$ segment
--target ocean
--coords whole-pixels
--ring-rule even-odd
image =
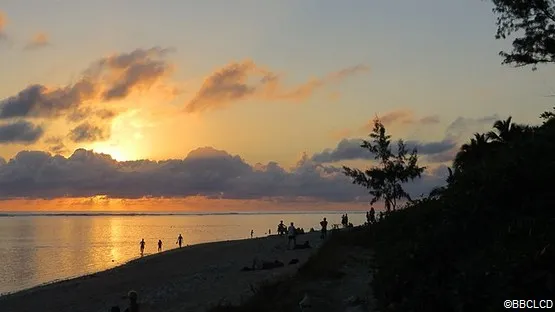
[[[249,238],[252,229],[255,237],[261,237],[276,233],[277,225],[281,219],[286,225],[291,222],[307,231],[311,228],[319,229],[319,221],[326,216],[330,226],[341,223],[341,212],[251,213],[150,213],[140,212],[132,213],[106,212],[84,213],[72,212],[40,213],[26,212],[24,213],[0,213],[0,294],[10,293],[59,280],[80,276],[104,270],[123,264],[140,256],[139,241],[144,238],[146,243],[145,255],[157,253],[157,243],[159,239],[163,241],[163,250],[177,248],[177,238],[180,233],[184,237],[184,246],[201,243]],[[365,222],[365,212],[348,212],[350,221],[356,226]]]

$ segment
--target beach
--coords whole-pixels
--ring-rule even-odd
[[[322,243],[318,233],[308,233],[297,237],[298,245],[308,240],[312,249],[287,250],[287,239],[282,236],[275,236],[193,245],[143,257],[112,269],[72,279],[41,286],[0,297],[0,311],[11,312],[44,311],[42,312],[79,311],[109,311],[110,307],[118,304],[122,310],[126,307],[125,294],[132,289],[138,292],[142,311],[202,311],[221,302],[238,303],[252,295],[255,287],[264,281],[293,274]],[[267,270],[241,271],[244,266],[250,267],[256,257],[261,261],[280,261],[284,263],[284,267]],[[288,265],[291,259],[298,259],[299,263]]]

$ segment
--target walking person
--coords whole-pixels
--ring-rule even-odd
[[[162,251],[162,242],[160,239],[158,242],[158,252]]]
[[[144,238],[143,238],[140,243],[140,250],[141,256],[143,256],[145,247],[145,243]]]
[[[182,246],[183,238],[181,234],[178,235],[180,236],[178,236],[176,244],[180,245],[179,246],[180,249]]]

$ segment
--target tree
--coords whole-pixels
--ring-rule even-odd
[[[475,133],[473,138],[470,141],[470,143],[466,143],[462,145],[453,162],[453,166],[456,172],[460,172],[466,169],[470,166],[480,165],[484,162],[484,157],[488,151],[487,149],[488,145],[488,136],[479,133]]]
[[[494,123],[493,128],[498,131],[491,131],[487,133],[487,137],[490,141],[504,143],[511,141],[514,137],[515,131],[516,133],[515,125],[512,121],[512,117],[510,116],[505,120],[498,120]]]
[[[497,16],[497,28],[496,39],[504,39],[518,32],[522,35],[514,39],[512,44],[514,49],[510,52],[499,52],[504,59],[503,64],[512,64],[516,66],[521,66],[532,65],[534,70],[538,64],[555,62],[555,0],[492,0],[494,6],[493,11]]]
[[[366,149],[375,155],[378,165],[369,169],[364,172],[358,169],[353,169],[343,166],[344,173],[353,179],[353,183],[361,185],[367,188],[372,196],[371,205],[383,199],[387,211],[395,210],[397,206],[397,201],[404,199],[411,200],[410,195],[402,188],[402,184],[420,177],[425,168],[417,165],[418,157],[416,147],[409,153],[402,139],[398,141],[398,145],[397,156],[391,150],[391,136],[386,134],[386,129],[377,117],[374,121],[374,127],[372,133],[368,136],[373,140],[369,141],[364,140],[361,147]]]

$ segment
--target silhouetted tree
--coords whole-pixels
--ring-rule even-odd
[[[504,39],[516,33],[523,33],[520,37],[515,38],[512,44],[514,49],[510,52],[499,52],[504,59],[503,63],[518,66],[532,65],[534,70],[539,63],[551,63],[555,62],[555,1],[551,0],[492,0],[494,7],[493,11],[497,16],[497,28],[496,39]]]
[[[512,122],[512,117],[510,116],[505,120],[499,120],[494,123],[493,128],[498,131],[491,131],[487,133],[487,138],[494,142],[507,142],[512,140],[516,131],[515,126]]]
[[[453,164],[455,171],[461,172],[466,166],[467,170],[469,165],[475,166],[479,164],[483,164],[484,156],[487,152],[488,136],[479,133],[475,133],[473,138],[470,141],[470,143],[466,143],[461,146],[460,150],[455,157]]]
[[[361,147],[366,149],[375,155],[378,165],[364,171],[343,166],[344,173],[353,179],[353,183],[361,185],[367,188],[372,196],[371,204],[381,200],[385,201],[385,207],[388,212],[396,209],[398,200],[406,199],[410,201],[411,199],[410,195],[402,188],[402,184],[421,176],[426,167],[418,167],[418,159],[416,147],[409,153],[402,139],[398,141],[398,145],[397,156],[391,150],[391,136],[386,134],[386,129],[377,117],[374,121],[374,127],[372,133],[368,136],[373,140],[369,141],[364,140]]]

